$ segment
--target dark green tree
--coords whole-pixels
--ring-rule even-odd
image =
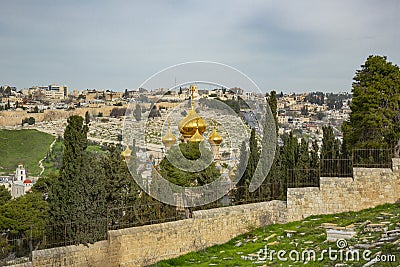
[[[4,205],[5,203],[11,199],[11,195],[9,191],[3,186],[0,186],[0,206]]]
[[[270,107],[272,114],[275,120],[276,130],[278,133],[278,125],[277,108],[277,98],[276,91],[271,91],[269,95],[270,96],[267,96],[268,103]]]
[[[308,148],[308,141],[307,141],[303,138],[300,143],[297,157],[296,164],[296,168],[301,169],[308,169],[310,165],[310,156]]]
[[[17,236],[21,236],[29,237],[28,232],[29,234],[30,227],[33,226],[37,229],[44,230],[47,217],[48,205],[40,193],[28,193],[23,196],[10,200],[6,203],[0,207],[0,231],[2,232],[8,229],[11,234],[16,234]]]
[[[161,117],[161,114],[158,108],[154,105],[150,112],[149,113],[149,118]]]
[[[90,115],[88,111],[86,111],[85,114],[85,123],[87,126],[90,122]]]
[[[140,105],[138,103],[137,105],[136,103],[135,108],[133,112],[134,118],[135,116],[136,121],[140,121],[141,120],[142,110]]]
[[[230,107],[233,111],[236,111],[234,112],[238,114],[240,113],[240,109],[241,109],[239,101],[231,99],[223,100],[219,98],[215,98],[218,100],[224,103]]]
[[[287,185],[291,186],[298,182],[299,182],[296,176],[297,172],[296,171],[297,164],[296,164],[298,156],[299,150],[299,145],[298,140],[296,136],[295,137],[291,131],[290,134],[283,136],[284,145],[281,150],[282,152],[281,156],[282,164],[282,168],[281,170],[284,175],[284,184],[285,188],[282,193],[285,194],[280,197],[282,198],[286,198],[286,191]]]
[[[310,168],[313,169],[318,169],[319,165],[319,157],[318,153],[319,151],[319,147],[316,139],[312,143],[312,150],[310,152]]]
[[[344,123],[342,127],[345,151],[349,151],[353,148],[371,148],[394,147],[400,137],[400,71],[398,66],[388,62],[386,56],[372,56],[372,54],[355,74],[352,91],[353,95],[349,120]]]
[[[276,149],[274,160],[269,173],[265,180],[265,182],[262,186],[269,186],[270,188],[270,199],[285,199],[286,193],[287,192],[284,192],[286,188],[286,175],[283,171],[282,164],[281,147],[277,146],[277,151]]]
[[[339,140],[335,137],[333,129],[331,126],[323,126],[323,137],[321,149],[321,163],[320,167],[321,175],[327,175],[331,176],[331,175],[335,176],[342,175],[344,171],[349,172],[344,168],[348,168],[351,166],[342,160],[346,157],[341,153],[341,144]]]
[[[105,231],[105,220],[106,216],[105,211],[104,173],[99,160],[96,156],[88,154],[86,150],[88,141],[87,138],[88,126],[83,123],[83,118],[79,116],[72,116],[68,118],[68,123],[64,133],[64,148],[62,158],[63,164],[60,170],[59,177],[53,181],[50,188],[48,201],[49,203],[49,222],[62,230],[67,225],[66,230],[54,233],[57,237],[61,239],[65,238],[75,244],[94,242],[101,238]]]
[[[246,146],[242,144],[241,151],[240,160],[245,159],[247,156],[246,154],[248,153],[248,161],[242,176],[237,184],[235,192],[235,203],[245,203],[251,201],[250,197],[249,186],[252,178],[256,170],[257,166],[260,156],[260,154],[255,134],[255,129],[252,128],[249,141],[249,152],[246,151]]]
[[[249,193],[247,189],[246,191],[246,184],[243,178],[244,172],[246,169],[247,164],[249,156],[249,151],[247,150],[247,146],[245,141],[243,141],[240,148],[239,162],[237,168],[236,175],[234,180],[237,181],[235,192],[235,204],[239,204],[246,201],[244,200],[249,198]]]
[[[166,157],[160,163],[160,174],[166,179],[175,184],[182,186],[201,186],[210,183],[219,177],[220,174],[213,161],[208,167],[201,171],[197,172],[190,172],[184,171],[172,165]],[[189,160],[188,163],[191,164],[190,161],[200,158],[201,154],[199,148],[200,143],[197,142],[193,143],[183,143],[179,144],[179,147],[172,147],[168,153],[171,153],[172,155],[180,150],[185,158]],[[208,155],[204,155],[205,158],[211,158],[212,156],[211,151]]]
[[[115,208],[126,206],[133,205],[138,196],[139,186],[136,184],[129,171],[126,163],[121,155],[121,150],[111,145],[108,149],[108,154],[102,158],[102,165],[105,171],[106,181],[105,185],[106,197],[107,206]]]
[[[337,159],[341,157],[340,148],[341,145],[339,140],[336,138],[332,127],[330,126],[323,126],[323,137],[321,151],[321,159]]]

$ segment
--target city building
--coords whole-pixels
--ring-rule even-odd
[[[24,94],[36,95],[41,94],[47,99],[52,100],[62,100],[67,98],[68,96],[68,87],[64,85],[63,86],[52,84],[51,85],[45,86],[34,86],[28,89],[23,90]]]
[[[24,195],[28,192],[30,192],[32,187],[34,183],[31,179],[27,178],[27,174],[25,169],[22,163],[19,163],[14,174],[15,175],[7,176],[1,176],[0,179],[0,186],[5,186],[6,189],[9,190],[10,193],[13,199]]]

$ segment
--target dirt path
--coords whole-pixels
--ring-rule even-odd
[[[45,169],[45,167],[43,165],[43,160],[46,159],[46,156],[39,161],[39,166],[41,169],[41,173],[40,171],[39,177],[41,176]],[[55,138],[53,142],[50,144],[50,148],[49,150],[51,154],[53,147],[57,140],[57,138]]]

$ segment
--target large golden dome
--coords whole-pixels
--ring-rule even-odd
[[[178,127],[180,132],[182,135],[180,139],[183,141],[184,140],[188,140],[193,136],[196,134],[196,130],[201,136],[206,130],[206,123],[197,113],[194,109],[194,91],[195,91],[197,87],[192,85],[191,87],[190,85],[191,97],[191,106],[190,110],[186,116],[178,123]]]
[[[198,129],[199,133],[202,134],[206,131],[206,123],[196,112],[192,107],[189,112],[178,124],[178,126],[179,130],[184,138],[189,138],[195,134],[197,129]]]

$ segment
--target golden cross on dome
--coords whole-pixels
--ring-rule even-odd
[[[194,93],[196,89],[196,86],[192,85],[190,86],[191,98],[191,109],[194,109]]]

